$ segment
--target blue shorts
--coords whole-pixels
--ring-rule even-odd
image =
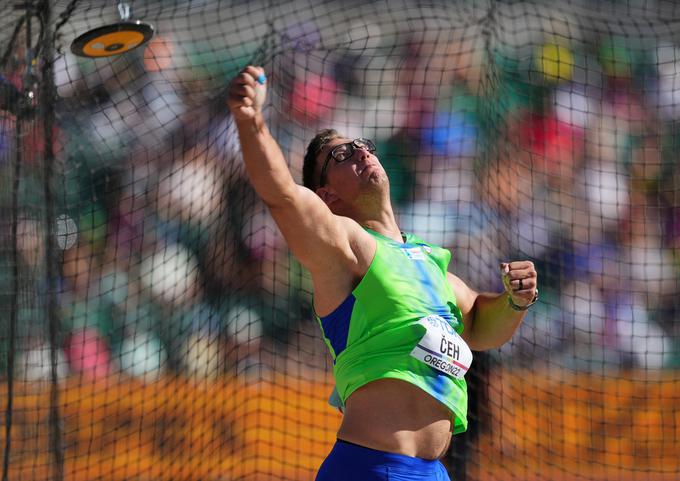
[[[353,481],[357,480],[366,481],[450,481],[448,474],[439,460],[431,460],[380,451],[337,440],[329,455],[322,464],[316,477],[316,481]]]

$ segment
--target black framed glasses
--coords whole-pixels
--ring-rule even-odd
[[[376,147],[372,140],[364,138],[358,138],[348,142],[333,147],[325,159],[321,172],[319,187],[324,187],[326,182],[326,172],[330,159],[333,158],[338,163],[344,162],[352,157],[356,149],[362,149],[374,154]]]

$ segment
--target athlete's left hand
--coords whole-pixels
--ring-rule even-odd
[[[513,261],[508,263],[502,263],[500,265],[503,283],[506,291],[515,305],[519,307],[527,306],[535,300],[537,293],[537,274],[533,262],[529,261]]]

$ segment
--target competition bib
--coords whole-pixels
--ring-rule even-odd
[[[446,319],[437,315],[431,315],[420,319],[419,323],[426,328],[426,332],[414,348],[410,355],[443,373],[459,379],[463,379],[471,364],[473,358],[472,353],[467,344]]]

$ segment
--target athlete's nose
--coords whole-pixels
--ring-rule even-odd
[[[370,151],[364,148],[358,148],[356,149],[359,153],[359,159],[364,162],[370,159]]]

